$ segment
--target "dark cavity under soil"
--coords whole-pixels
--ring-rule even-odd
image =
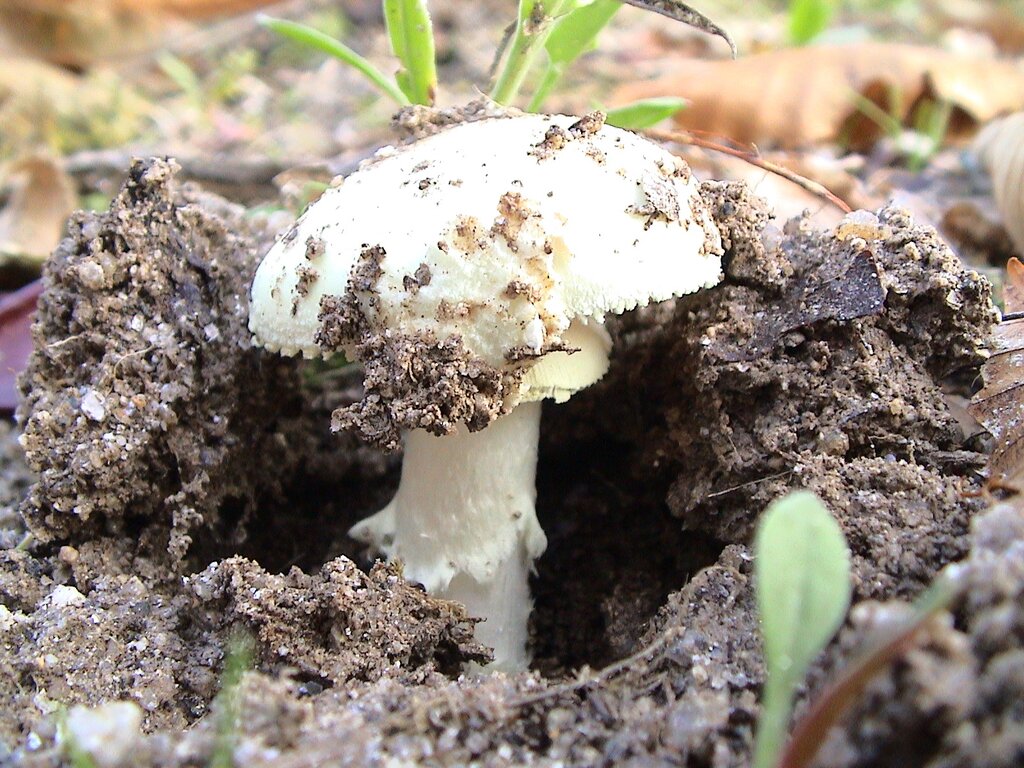
[[[753,523],[768,502],[792,488],[809,487],[825,500],[851,542],[858,601],[913,597],[943,565],[966,557],[978,586],[947,627],[876,685],[850,726],[831,741],[824,765],[974,764],[1010,766],[1024,748],[1020,719],[1004,689],[1021,676],[1021,521],[1004,510],[990,511],[971,537],[984,445],[959,415],[995,318],[986,281],[964,267],[931,230],[888,208],[875,224],[820,234],[798,219],[778,229],[759,200],[737,184],[704,185],[728,244],[726,281],[714,290],[639,310],[610,323],[616,346],[610,376],[563,406],[544,410],[537,508],[550,541],[535,578],[534,671],[515,676],[456,677],[462,663],[483,657],[461,608],[429,598],[390,567],[372,568],[344,531],[387,501],[397,482],[397,461],[329,432],[329,413],[360,398],[359,374],[281,359],[251,347],[246,326],[248,281],[274,233],[241,210],[176,180],[172,163],[138,163],[107,214],[80,216],[48,267],[30,368],[23,381],[22,444],[34,481],[20,505],[27,474],[15,447],[4,453],[5,532],[0,558],[0,737],[16,762],[56,764],[54,714],[63,706],[128,698],[142,707],[144,735],[125,730],[127,765],[205,766],[216,745],[219,682],[229,641],[240,630],[253,639],[255,668],[240,685],[241,724],[236,756],[247,765],[405,764],[730,766],[747,764],[763,674],[753,603],[749,541]],[[812,689],[854,652],[873,614],[865,601],[812,679]],[[30,547],[18,548],[17,505],[33,538]]]

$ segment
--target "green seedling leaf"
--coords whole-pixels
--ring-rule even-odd
[[[241,703],[240,698],[240,685],[244,674],[252,668],[255,645],[253,638],[242,630],[238,630],[229,638],[221,682],[221,688],[215,699],[216,720],[216,739],[212,756],[208,764],[210,768],[235,768],[234,751],[237,744]]]
[[[804,45],[819,36],[828,26],[831,20],[835,5],[834,0],[791,0],[788,13],[788,34],[791,45]]]
[[[784,744],[795,690],[812,662],[833,636],[845,617],[851,599],[850,556],[842,531],[819,499],[810,492],[798,491],[772,503],[763,516],[754,539],[756,596],[760,615],[767,675],[756,739],[754,764],[755,768],[768,768],[773,765]]]
[[[674,97],[658,97],[647,99],[639,100],[608,111],[605,123],[628,130],[641,130],[651,127],[664,120],[671,117],[688,105],[687,99]]]
[[[260,15],[257,22],[281,36],[298,43],[326,53],[353,67],[367,78],[371,83],[401,106],[409,105],[410,101],[403,91],[367,60],[343,43],[317,30],[297,22]]]
[[[393,51],[402,63],[402,68],[396,75],[396,81],[411,103],[429,105],[434,104],[437,82],[435,55],[435,46],[430,15],[425,0],[383,0],[384,16]]]
[[[68,726],[68,711],[62,704],[55,716],[58,737],[58,741],[62,746],[71,768],[97,768],[92,756],[76,739]]]
[[[203,100],[202,86],[195,72],[183,59],[168,52],[164,52],[158,56],[157,61],[158,66],[163,72],[186,96],[195,105],[201,107]]]
[[[538,111],[547,97],[560,80],[567,68],[581,55],[594,47],[597,36],[621,7],[619,0],[595,0],[587,5],[578,6],[555,21],[545,43],[548,60],[544,74],[528,106],[528,111]]]

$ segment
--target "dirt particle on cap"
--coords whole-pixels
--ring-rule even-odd
[[[302,299],[309,294],[310,287],[319,279],[319,273],[314,268],[304,265],[300,265],[296,271],[298,278],[294,288],[291,310],[292,317],[297,314],[298,307]]]
[[[322,239],[311,236],[306,239],[305,258],[310,261],[314,261],[322,257],[325,251],[325,244]]]
[[[435,317],[439,322],[444,322],[471,317],[476,309],[482,305],[463,301],[451,302],[445,299],[441,299],[438,304],[435,313]]]
[[[583,116],[569,127],[569,133],[578,138],[592,136],[599,132],[605,123],[606,117],[605,113],[598,111],[594,111]]]
[[[509,282],[504,290],[503,294],[506,298],[513,299],[517,297],[523,297],[532,303],[538,302],[541,298],[541,292],[539,288],[532,284],[524,280],[515,279]]]
[[[539,162],[553,157],[556,152],[566,146],[572,138],[566,130],[556,125],[552,125],[546,131],[543,139],[532,147],[527,154],[529,156],[537,158]]]
[[[503,238],[511,251],[517,252],[519,248],[518,238],[521,230],[526,221],[539,215],[526,206],[520,193],[514,192],[507,192],[500,197],[497,208],[499,215],[495,220],[491,228],[491,234],[495,237],[499,236]]]
[[[667,179],[663,175],[645,172],[638,183],[646,199],[643,204],[627,206],[626,213],[647,217],[643,229],[648,230],[653,222],[660,219],[666,222],[679,221],[681,209],[677,191],[671,179]]]
[[[379,302],[376,285],[382,274],[381,264],[387,253],[380,245],[371,246],[364,244],[361,254],[349,277],[346,292],[341,296],[329,295],[322,297],[318,319],[320,324],[315,335],[315,342],[325,354],[336,352],[356,343],[370,331],[370,323],[363,310],[362,301],[366,300],[370,307],[376,307]]]
[[[473,254],[484,249],[486,245],[483,228],[475,217],[469,216],[460,216],[456,218],[452,243],[458,250],[467,255]]]
[[[406,275],[403,279],[403,286],[406,291],[412,295],[416,295],[421,287],[431,284],[432,274],[429,266],[425,263],[421,263],[415,271],[413,275]]]

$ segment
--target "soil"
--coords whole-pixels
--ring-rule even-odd
[[[533,670],[516,675],[459,675],[464,663],[485,659],[462,607],[430,598],[391,567],[370,566],[344,530],[386,503],[397,482],[397,460],[329,432],[330,412],[360,399],[359,369],[333,370],[253,349],[246,328],[248,282],[272,235],[266,222],[174,178],[174,164],[155,160],[136,164],[107,214],[80,216],[48,267],[21,410],[23,461],[8,430],[1,450],[0,649],[0,739],[12,764],[60,765],[57,725],[64,707],[125,699],[139,706],[142,730],[124,724],[122,710],[99,708],[92,729],[117,733],[124,750],[107,756],[134,766],[205,766],[230,737],[237,765],[746,765],[763,676],[747,546],[755,519],[769,501],[795,487],[821,494],[851,542],[859,608],[812,678],[809,696],[857,647],[871,623],[901,609],[870,606],[915,595],[948,563],[962,559],[973,589],[952,618],[873,686],[846,728],[834,734],[822,765],[1012,765],[1022,755],[1020,701],[1024,524],[1015,508],[998,507],[977,518],[985,442],[959,421],[957,407],[977,373],[995,317],[987,281],[965,268],[935,234],[895,207],[829,232],[814,231],[804,219],[775,226],[762,203],[741,185],[708,183],[704,190],[727,241],[726,280],[719,288],[633,312],[609,324],[615,341],[611,372],[601,383],[544,413],[537,507],[550,547],[536,565]],[[251,644],[254,669],[218,698],[227,652],[241,635]],[[20,497],[28,538],[10,511]],[[225,737],[223,723],[234,710],[238,729]]]

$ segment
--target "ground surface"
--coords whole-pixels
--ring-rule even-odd
[[[980,493],[989,444],[963,409],[987,354],[995,316],[989,282],[962,263],[931,227],[898,206],[851,226],[822,225],[821,214],[788,220],[740,183],[706,183],[703,191],[726,238],[726,280],[714,290],[632,312],[609,323],[615,343],[611,372],[602,382],[543,415],[537,510],[550,543],[533,579],[533,670],[518,675],[460,676],[463,663],[485,659],[462,607],[432,599],[390,567],[372,565],[345,531],[387,502],[397,484],[399,460],[329,431],[331,411],[361,399],[360,372],[285,360],[250,347],[247,329],[248,284],[261,255],[291,216],[244,209],[185,181],[174,163],[153,159],[133,164],[107,211],[78,215],[45,271],[45,284],[17,428],[0,431],[0,729],[0,763],[48,766],[67,760],[57,738],[58,722],[106,741],[100,766],[203,766],[228,748],[239,765],[747,765],[764,674],[753,602],[750,534],[767,503],[794,488],[810,488],[824,499],[851,543],[857,604],[839,637],[813,671],[801,707],[855,654],[873,628],[894,620],[945,564],[961,561],[971,590],[894,669],[878,677],[819,759],[824,766],[1015,766],[1023,758],[1024,521],[1011,504],[990,508]],[[297,90],[301,98],[324,101],[341,116],[333,134],[319,126],[313,151],[346,163],[386,133],[379,103],[353,117],[362,91],[335,68],[323,67]],[[449,70],[461,82],[479,80],[489,61],[473,41],[494,32],[477,10],[462,18],[447,7],[439,14]],[[1006,256],[1006,234],[979,233],[976,210],[958,228],[958,247],[979,265]],[[224,694],[226,658],[244,644],[251,671]],[[612,38],[621,70],[633,38],[620,30]],[[937,170],[924,186],[962,185],[963,177]],[[290,146],[285,122],[262,141]],[[266,180],[234,198],[266,195]]]

